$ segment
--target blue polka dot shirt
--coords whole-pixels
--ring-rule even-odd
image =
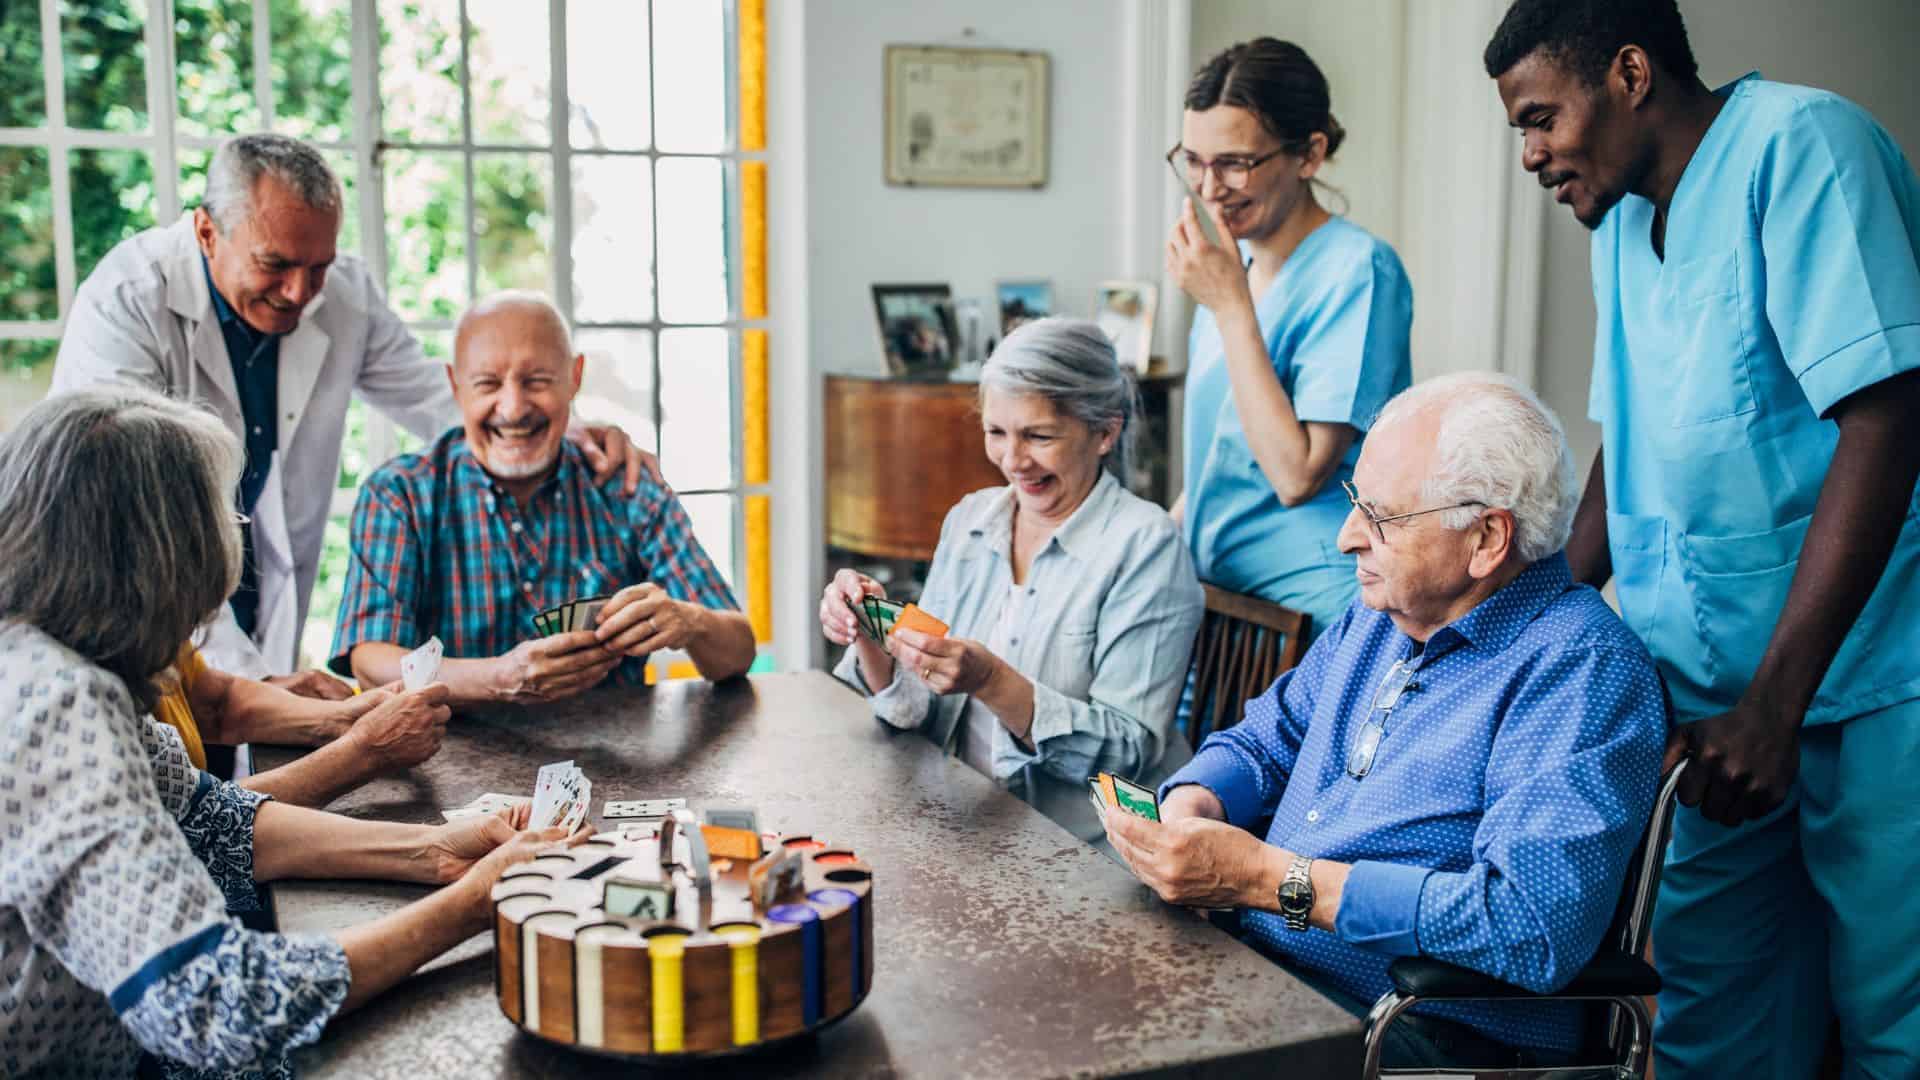
[[[1271,815],[1265,842],[1293,852],[1352,864],[1333,931],[1290,931],[1275,913],[1245,911],[1242,927],[1257,946],[1362,1001],[1371,1002],[1390,989],[1387,967],[1396,956],[1429,955],[1538,991],[1562,986],[1592,957],[1617,905],[1628,862],[1652,811],[1666,731],[1663,695],[1651,657],[1593,589],[1572,582],[1564,556],[1557,554],[1535,564],[1420,648],[1384,615],[1357,603],[1314,644],[1301,664],[1247,705],[1243,723],[1213,734],[1161,791],[1196,782],[1218,795],[1232,824],[1250,829]],[[1507,1044],[1567,1051],[1579,1045],[1581,1014],[1574,1005],[1543,1003],[1433,1003],[1415,1011],[1465,1023]],[[1370,767],[1359,780],[1350,775],[1347,761],[1369,720],[1384,728]],[[1376,708],[1389,679],[1396,661],[1418,668],[1391,709]]]

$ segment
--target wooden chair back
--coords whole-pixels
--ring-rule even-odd
[[[1296,666],[1304,654],[1310,621],[1306,614],[1267,601],[1221,589],[1203,582],[1206,612],[1195,642],[1191,666],[1193,692],[1187,732],[1189,743],[1195,749],[1210,732],[1229,727],[1240,720],[1247,700],[1265,691],[1280,674]]]

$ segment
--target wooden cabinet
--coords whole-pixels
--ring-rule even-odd
[[[1001,473],[985,458],[976,383],[929,382],[833,375],[825,380],[824,409],[827,543],[834,547],[881,558],[931,561],[945,514],[968,492],[1006,483]]]

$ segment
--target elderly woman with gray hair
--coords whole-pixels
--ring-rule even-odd
[[[267,800],[192,768],[177,732],[145,715],[159,697],[158,681],[192,630],[224,604],[238,576],[242,544],[230,501],[240,468],[239,444],[215,416],[142,390],[117,388],[57,395],[34,407],[0,443],[0,699],[8,703],[0,731],[0,1074],[106,1077],[213,1069],[285,1074],[287,1050],[316,1038],[330,1018],[367,1000],[427,960],[486,927],[489,891],[502,870],[560,834],[519,832],[505,814],[436,827],[358,821]],[[332,935],[284,936],[247,930],[227,915],[255,905],[254,882],[290,877],[378,878],[447,885],[404,909]]]
[[[884,646],[860,632],[852,609],[864,596],[885,596],[880,583],[847,569],[825,589],[819,616],[826,637],[849,648],[834,673],[870,694],[875,715],[892,727],[920,729],[1087,841],[1103,835],[1086,795],[1086,777],[1104,770],[1150,783],[1183,760],[1185,743],[1168,735],[1204,599],[1177,527],[1161,509],[1127,491],[1107,465],[1124,466],[1136,421],[1133,389],[1105,336],[1091,322],[1054,318],[1025,324],[1008,336],[986,365],[979,390],[986,453],[1009,484],[969,494],[947,515],[919,605],[951,625],[943,638],[900,627]]]

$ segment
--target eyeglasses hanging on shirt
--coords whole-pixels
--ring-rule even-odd
[[[1371,770],[1392,711],[1403,695],[1420,690],[1416,677],[1425,655],[1423,650],[1409,657],[1397,660],[1390,667],[1375,694],[1368,717],[1359,728],[1347,755],[1346,768],[1348,775],[1357,780],[1364,778]]]

